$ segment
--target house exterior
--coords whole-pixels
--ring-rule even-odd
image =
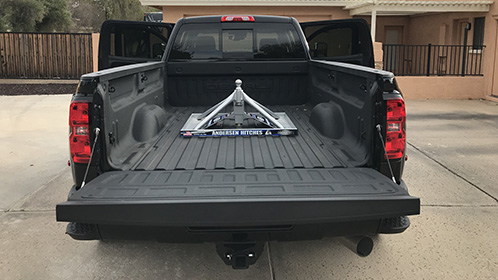
[[[482,98],[495,99],[498,95],[498,57],[496,53],[498,22],[498,7],[493,0],[272,0],[141,0],[142,4],[162,9],[164,22],[175,22],[182,17],[205,15],[244,14],[262,14],[288,16],[294,17],[301,22],[351,18],[363,18],[369,22],[373,39],[376,43],[376,59],[385,69],[396,73],[398,82],[407,98]]]

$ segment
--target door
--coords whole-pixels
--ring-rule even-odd
[[[373,50],[369,27],[366,21],[362,19],[348,19],[344,20],[337,20],[323,21],[300,23],[310,47],[310,52],[313,59],[337,61],[372,67],[374,67]]]
[[[403,31],[403,27],[401,26],[386,26],[385,29],[385,44],[402,44]]]
[[[170,34],[174,24],[162,23],[130,21],[118,21],[110,20],[104,22],[101,29],[99,47],[99,70],[111,68],[126,65],[161,60],[163,54]]]
[[[385,39],[384,44],[388,45],[385,50],[385,55],[384,53],[385,60],[384,64],[385,66],[385,70],[390,71],[396,74],[411,73],[411,66],[412,62],[409,58],[405,62],[401,56],[402,51],[401,48],[403,33],[403,26],[385,26]],[[406,69],[402,70],[404,66]]]

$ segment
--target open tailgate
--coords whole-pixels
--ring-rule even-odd
[[[375,170],[368,168],[323,168],[319,169],[276,169],[232,170],[116,171],[102,174],[71,195],[66,202],[58,204],[56,208],[57,220],[62,221],[100,224],[174,226],[241,226],[301,224],[363,220],[418,214],[420,210],[420,202],[418,198],[410,196],[406,190]]]

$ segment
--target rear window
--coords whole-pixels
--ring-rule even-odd
[[[276,23],[270,25],[257,23],[244,25],[245,27],[234,29],[222,29],[222,23],[212,23],[210,24],[186,24],[181,27],[175,39],[169,58],[171,61],[196,60],[205,60],[214,59],[221,60],[228,59],[263,60],[296,59],[306,59],[304,48],[300,39],[293,25]]]

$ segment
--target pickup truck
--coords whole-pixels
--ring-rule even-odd
[[[207,16],[182,18],[175,24],[140,22],[108,21],[103,24],[99,46],[99,72],[83,75],[70,105],[69,125],[70,159],[74,181],[67,200],[56,206],[57,221],[68,222],[67,233],[76,240],[151,239],[161,242],[213,242],[222,260],[234,268],[246,268],[259,258],[267,241],[319,239],[325,236],[342,237],[360,255],[368,255],[373,245],[370,236],[382,233],[401,233],[410,225],[408,215],[420,214],[420,200],[410,195],[402,178],[405,156],[406,127],[405,103],[392,73],[374,69],[373,49],[368,25],[364,20],[356,19],[300,23],[293,18],[272,16]],[[269,112],[280,112],[290,120],[296,133],[259,133],[265,118],[256,123],[245,119],[235,129],[229,113],[225,114],[227,122],[216,123],[213,131],[226,133],[207,135],[180,132],[193,113],[203,113],[239,88]],[[247,124],[254,133],[240,134]]]

